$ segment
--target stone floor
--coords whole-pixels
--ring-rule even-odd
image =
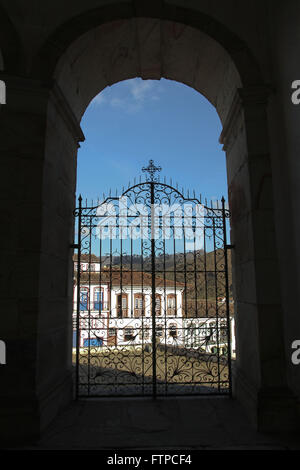
[[[80,450],[97,449],[117,449],[121,450],[134,449],[198,449],[202,450],[223,449],[272,449],[300,449],[300,436],[273,436],[257,433],[251,427],[240,406],[236,401],[221,397],[215,398],[181,398],[137,399],[92,399],[75,402],[59,416],[56,420],[45,432],[39,442],[25,449],[47,450],[68,449]]]

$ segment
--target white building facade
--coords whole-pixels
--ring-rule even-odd
[[[91,347],[95,348],[136,346],[151,345],[154,332],[156,339],[156,343],[193,349],[201,349],[205,352],[212,353],[218,348],[226,354],[228,339],[228,332],[230,331],[232,356],[235,355],[234,319],[230,318],[230,326],[228,331],[226,318],[207,318],[203,317],[191,318],[185,316],[183,307],[184,297],[184,284],[164,279],[156,279],[155,300],[155,329],[153,333],[152,314],[152,278],[150,273],[135,271],[123,272],[118,268],[112,269],[101,266],[96,263],[81,263],[81,283],[79,293],[76,281],[77,263],[74,264],[75,280],[73,294],[74,305],[73,316],[73,348],[77,347],[82,348]],[[76,335],[77,323],[79,321],[79,335],[78,340]]]

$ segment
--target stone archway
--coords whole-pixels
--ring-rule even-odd
[[[136,2],[134,8],[126,3],[84,13],[65,23],[45,41],[32,62],[32,75],[30,80],[6,75],[10,106],[6,111],[4,126],[7,131],[6,149],[11,153],[16,147],[9,130],[14,127],[23,143],[22,153],[26,161],[21,164],[22,177],[34,182],[32,186],[24,184],[25,192],[15,205],[28,216],[18,221],[21,239],[11,238],[11,252],[18,272],[27,277],[15,307],[23,322],[14,362],[17,371],[21,353],[29,365],[18,378],[26,384],[18,419],[29,419],[31,435],[40,431],[55,415],[59,407],[71,399],[70,361],[72,292],[72,269],[70,245],[73,237],[72,215],[76,181],[76,155],[78,143],[84,139],[79,122],[90,100],[105,87],[118,81],[139,76],[145,79],[169,78],[191,86],[204,95],[215,106],[223,125],[222,140],[226,154],[234,252],[235,293],[237,308],[237,348],[238,360],[235,381],[235,394],[244,404],[253,422],[261,428],[266,429],[290,425],[294,402],[287,388],[283,339],[283,327],[273,215],[272,171],[270,163],[266,113],[266,106],[269,92],[260,75],[257,65],[244,43],[213,19],[202,14],[176,7],[141,6]],[[8,375],[8,395],[17,396],[13,377]],[[7,219],[11,227],[18,222],[11,221],[12,213],[7,213]],[[13,408],[14,397],[7,400]],[[22,258],[16,259],[21,250]]]

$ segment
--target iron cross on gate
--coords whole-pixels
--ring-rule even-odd
[[[150,181],[157,181],[158,176],[155,175],[156,172],[160,172],[162,169],[159,165],[157,168],[154,164],[154,161],[151,159],[150,158],[148,167],[143,167],[142,170],[144,172],[150,173],[149,174]]]

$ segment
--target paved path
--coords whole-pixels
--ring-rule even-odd
[[[205,398],[160,398],[155,401],[151,399],[94,399],[76,402],[66,409],[46,431],[40,441],[27,449],[170,449],[275,449],[300,449],[300,436],[270,436],[257,433],[252,429],[239,404],[232,400],[223,397]]]

